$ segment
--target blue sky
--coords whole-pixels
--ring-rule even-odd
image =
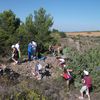
[[[61,31],[91,31],[100,30],[100,0],[1,0],[0,3],[0,12],[3,12],[5,10],[11,9],[16,15],[18,17],[23,21],[25,21],[25,19],[29,14],[33,14],[34,17],[34,10],[38,10],[41,6],[42,7],[47,10],[47,14],[51,14],[52,18],[53,16],[54,23],[53,28],[55,28]]]

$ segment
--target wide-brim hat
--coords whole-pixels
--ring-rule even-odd
[[[89,75],[89,72],[85,70],[83,71],[84,73],[84,75]]]

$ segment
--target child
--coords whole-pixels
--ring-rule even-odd
[[[81,95],[79,98],[80,99],[84,99],[83,94],[85,91],[87,96],[88,96],[88,100],[90,100],[90,97],[89,90],[92,86],[92,80],[90,76],[89,77],[89,72],[85,70],[82,72],[84,72],[84,76],[82,80],[83,85],[80,91]]]
[[[68,69],[64,68],[63,74],[60,75],[67,81],[67,87],[69,90],[70,86],[70,82],[72,78],[71,74],[69,73],[72,72],[72,69]]]

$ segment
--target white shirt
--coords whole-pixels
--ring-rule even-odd
[[[19,43],[18,43],[16,44],[15,45],[16,48],[19,52]]]
[[[38,66],[38,70],[41,70],[42,69],[42,65],[40,64],[36,65]]]

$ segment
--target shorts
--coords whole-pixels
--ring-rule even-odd
[[[86,92],[86,95],[89,95],[89,90],[87,86],[82,86],[81,90],[80,91],[81,93]]]

